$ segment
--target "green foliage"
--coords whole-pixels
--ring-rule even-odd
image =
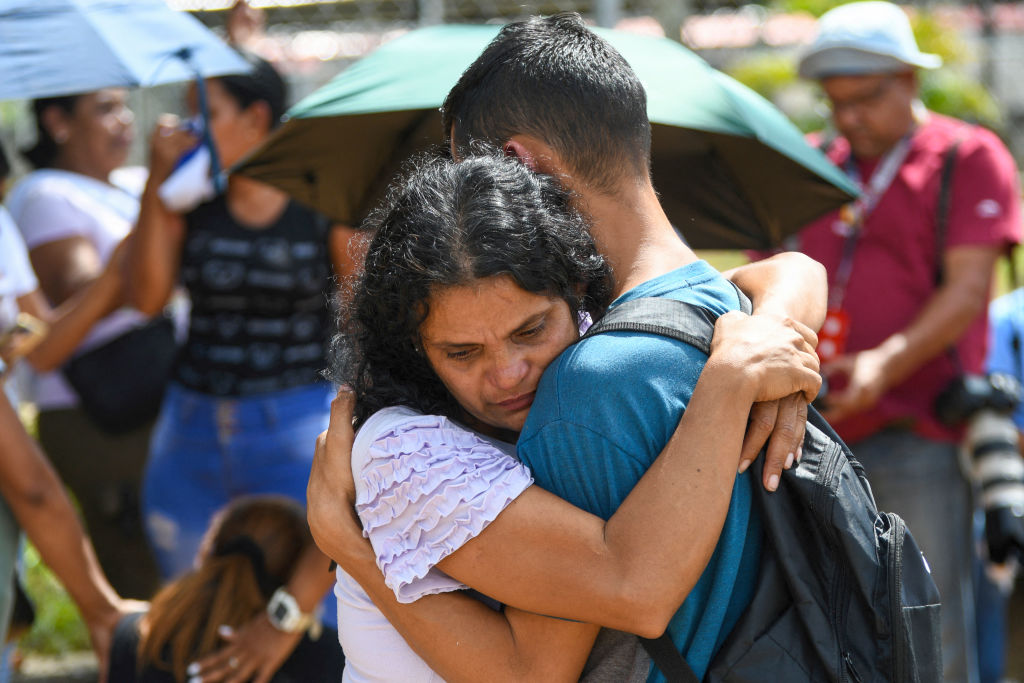
[[[27,651],[40,654],[57,654],[91,649],[88,632],[81,619],[78,610],[54,575],[43,563],[34,547],[28,545],[24,554],[26,591],[35,605],[36,614],[33,626],[21,641],[21,647]]]
[[[969,121],[979,123],[988,128],[998,131],[1002,128],[1004,121],[1000,110],[994,99],[983,85],[960,72],[948,69],[942,69],[931,73],[923,74],[921,79],[920,94],[922,100],[928,109]]]
[[[730,75],[762,95],[775,92],[785,85],[794,82],[797,78],[796,62],[793,58],[776,53],[761,55],[754,59],[747,59],[740,62],[734,67],[730,69]]]
[[[816,96],[815,87],[798,79],[795,56],[774,52],[761,52],[756,55],[745,58],[727,70],[729,74],[761,95],[776,104],[799,129],[805,132],[819,130],[824,127],[826,110]],[[801,93],[804,97],[792,97]]]
[[[967,44],[955,29],[939,20],[934,13],[918,11],[911,15],[911,23],[918,46],[922,52],[937,54],[942,58],[945,65],[956,68],[969,64],[975,60]]]

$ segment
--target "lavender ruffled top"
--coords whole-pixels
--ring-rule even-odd
[[[383,409],[370,417],[357,433],[351,458],[356,485],[356,508],[364,526],[364,535],[370,539],[387,586],[394,591],[399,602],[408,603],[427,595],[467,588],[435,567],[438,562],[481,532],[506,506],[534,482],[528,468],[514,457],[514,446],[484,436],[438,415],[423,415],[403,406]]]

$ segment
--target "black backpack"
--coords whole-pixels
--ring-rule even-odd
[[[927,564],[900,516],[878,511],[861,465],[824,419],[811,406],[800,466],[784,471],[777,492],[769,493],[758,483],[752,489],[764,530],[764,545],[754,597],[710,665],[705,681],[854,681],[860,683],[879,681],[926,683],[942,680],[939,595]],[[708,353],[717,315],[706,309],[672,299],[650,298],[627,301],[613,308],[583,336],[615,331],[635,331],[670,336]],[[697,678],[667,634],[658,639],[641,641],[669,683],[697,683]],[[757,483],[762,480],[763,456],[752,467]],[[749,314],[750,302],[740,293],[742,309]]]

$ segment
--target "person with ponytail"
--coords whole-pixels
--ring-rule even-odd
[[[238,498],[216,514],[200,547],[194,568],[160,590],[153,599],[148,613],[130,615],[119,622],[114,635],[108,680],[120,683],[155,683],[195,680],[194,660],[217,651],[233,631],[264,611],[273,594],[292,576],[300,562],[299,558],[313,543],[301,505],[283,496],[264,495]],[[318,637],[311,628],[271,680],[275,683],[337,681],[344,661],[331,636]],[[220,674],[225,679],[238,674],[239,662],[229,660]]]

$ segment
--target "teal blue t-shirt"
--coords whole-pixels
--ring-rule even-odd
[[[531,469],[538,484],[574,504],[608,520],[669,441],[690,398],[708,356],[686,344],[663,336],[629,332],[614,332],[594,336],[567,349],[546,369],[518,444],[519,456]],[[752,478],[749,472],[737,477],[727,518],[718,545],[702,576],[669,624],[669,633],[699,679],[703,677],[711,659],[752,597],[760,553],[760,524],[751,499]],[[704,306],[720,314],[739,307],[734,287],[704,261],[697,261],[647,282],[623,294],[612,305],[642,297],[672,298]],[[653,667],[649,681],[665,680]]]

